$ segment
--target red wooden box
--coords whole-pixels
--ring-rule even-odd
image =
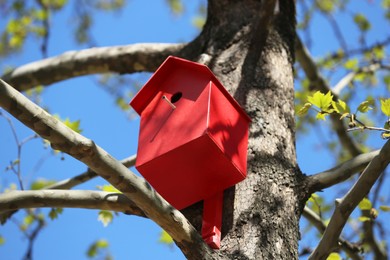
[[[171,204],[179,210],[206,198],[235,184],[244,179],[246,175],[246,162],[249,118],[239,105],[231,96],[206,66],[175,57],[170,56],[159,68],[133,99],[130,104],[141,117],[136,168],[161,195]]]
[[[243,180],[246,176],[248,129],[250,119],[243,110],[212,73],[207,66],[175,57],[169,56],[133,99],[130,104],[141,117],[136,168],[157,191],[171,204],[179,210],[199,201],[212,197],[227,188]]]

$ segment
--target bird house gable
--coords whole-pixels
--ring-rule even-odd
[[[130,104],[139,115],[141,115],[145,109],[161,91],[168,93],[172,96],[179,97],[182,89],[192,88],[191,94],[186,97],[195,100],[207,85],[207,83],[211,81],[219,88],[222,93],[232,104],[242,116],[250,120],[248,116],[237,102],[227,91],[207,66],[180,58],[172,56],[169,56],[160,66],[147,82],[136,95],[130,103]]]

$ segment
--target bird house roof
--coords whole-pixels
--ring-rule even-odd
[[[175,73],[177,73],[177,68],[183,69],[187,69],[192,72],[193,77],[199,76],[200,74],[204,77],[208,77],[220,90],[223,94],[236,108],[243,116],[250,120],[250,119],[238,103],[227,91],[224,87],[207,66],[202,64],[190,61],[180,58],[173,56],[169,56],[160,66],[146,83],[136,95],[130,103],[130,104],[139,115],[141,115],[143,110],[145,109],[155,96],[160,90],[161,86],[167,77],[171,76]]]

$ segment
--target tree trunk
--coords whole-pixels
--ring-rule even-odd
[[[293,65],[294,58],[295,8],[294,1],[276,0],[276,5],[267,10],[270,1],[245,0],[241,1],[227,0],[209,0],[208,17],[204,29],[196,41],[204,46],[202,57],[198,59],[208,65],[218,78],[241,105],[252,119],[250,130],[248,153],[248,172],[245,180],[225,192],[221,250],[235,259],[298,259],[299,219],[307,194],[302,187],[303,177],[297,166],[295,148]],[[199,222],[190,217],[198,228]],[[187,210],[184,214],[189,215],[191,210]]]

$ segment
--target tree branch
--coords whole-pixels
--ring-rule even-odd
[[[175,209],[156,192],[144,179],[137,176],[128,169],[104,150],[92,141],[66,127],[63,123],[53,117],[2,80],[0,80],[0,105],[24,124],[49,141],[54,149],[62,151],[83,162],[87,165],[100,176],[105,179],[132,201],[144,212],[146,216],[155,222],[168,232],[185,255],[190,258],[203,259],[220,259],[220,257],[207,246],[200,235],[196,230],[182,214],[182,213]]]
[[[296,58],[298,62],[299,62],[307,77],[310,81],[313,86],[318,90],[324,93],[332,90],[320,73],[317,66],[315,62],[312,58],[309,52],[303,44],[300,39],[296,33],[296,43],[295,48]],[[347,149],[352,156],[356,156],[362,153],[361,151],[353,140],[346,132],[346,128],[342,120],[339,119],[339,116],[331,114],[330,116],[333,127],[336,132],[341,143],[344,148]],[[332,92],[332,93],[337,100],[337,95]]]
[[[116,193],[99,191],[77,190],[30,190],[22,191],[16,190],[18,191],[11,191],[0,195],[0,213],[3,213],[25,208],[39,208],[43,207],[62,208],[73,208],[96,209],[116,211],[138,216],[145,217],[145,214],[130,200],[124,195],[120,193]]]
[[[337,240],[347,220],[352,212],[363,198],[367,195],[373,185],[390,162],[390,141],[387,141],[378,154],[371,161],[360,176],[358,180],[345,196],[340,201],[335,210],[325,231],[323,236],[315,250],[314,250],[308,259],[326,259],[332,250],[337,247]]]
[[[168,55],[180,55],[186,45],[184,44],[159,44],[137,44],[122,46],[92,48],[78,51],[70,51],[63,54],[24,65],[13,70],[2,77],[3,80],[14,86],[20,91],[24,91],[40,85],[47,85],[67,79],[79,76],[101,73],[117,73],[121,74],[138,72],[143,71],[155,71]]]
[[[363,170],[372,159],[379,154],[379,150],[374,151],[359,155],[333,168],[313,175],[307,176],[306,181],[307,179],[308,186],[310,193],[313,193],[332,186],[339,183],[344,181],[349,178],[354,174],[359,172]]]
[[[94,171],[88,170],[87,171],[71,178],[60,181],[44,188],[45,189],[70,189],[80,184],[84,183],[97,176],[98,176]],[[127,167],[131,167],[135,165],[136,158],[136,154],[126,158],[120,161],[123,165]]]
[[[340,55],[340,51],[338,50],[335,52],[328,55],[327,56],[324,60],[321,61],[321,63],[325,63],[333,59],[338,59],[342,58],[347,59],[352,56],[356,55],[363,54],[366,52],[372,51],[374,48],[383,47],[384,47],[390,44],[390,37],[388,37],[384,39],[385,40],[379,42],[379,41],[369,46],[365,46],[362,48],[353,49],[348,51],[344,52]]]
[[[376,240],[376,236],[374,233],[374,221],[364,221],[363,224],[363,240],[364,244],[368,244],[371,249],[374,255],[374,259],[377,260],[387,260],[388,258],[386,248],[383,247],[381,241]],[[371,218],[370,210],[362,210],[362,216],[364,217]]]
[[[332,92],[336,95],[338,96],[343,89],[349,84],[353,81],[354,77],[360,73],[371,73],[381,68],[381,65],[378,63],[373,63],[369,65],[361,68],[359,70],[350,72],[345,76],[333,87]]]
[[[46,187],[43,188],[45,189],[69,189],[73,188],[73,187],[86,182],[95,177],[98,176],[95,172],[88,169],[87,171],[83,173],[68,179],[63,180]],[[18,211],[16,210],[14,211],[9,211],[1,213],[0,214],[0,223],[3,224],[15,213]],[[134,166],[136,158],[136,155],[133,155],[121,161],[121,162],[124,166],[129,167]]]
[[[318,215],[314,211],[309,208],[305,206],[302,214],[308,221],[314,225],[321,234],[325,231],[326,227],[325,223],[324,223]],[[350,258],[354,260],[360,260],[362,259],[359,255],[360,248],[359,247],[352,244],[344,239],[340,237],[339,239],[338,237],[338,242],[341,246],[343,250],[347,253]]]

